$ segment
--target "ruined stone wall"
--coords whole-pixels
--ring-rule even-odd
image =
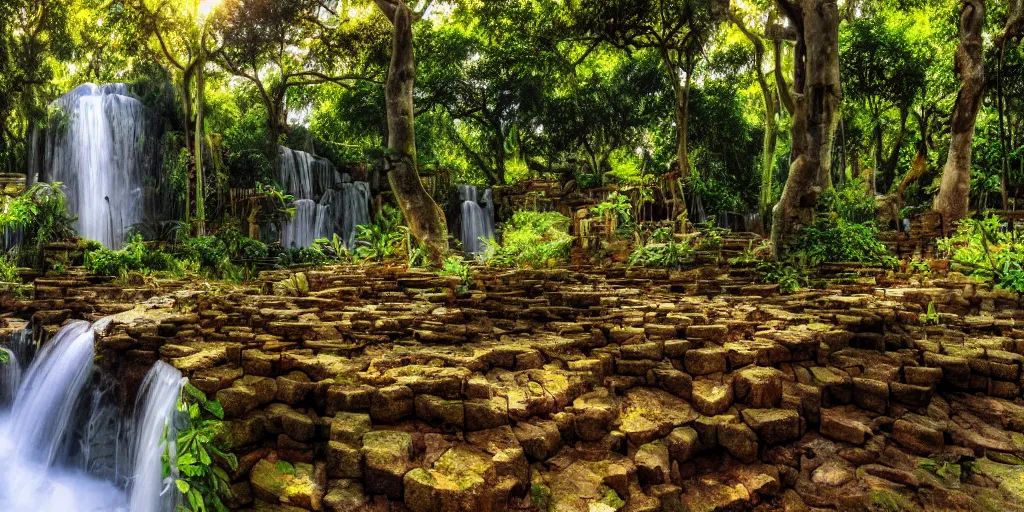
[[[707,510],[806,510],[809,506],[866,511],[881,493],[922,508],[951,503],[1015,509],[1017,497],[992,475],[1001,470],[1012,476],[1024,446],[1024,407],[1020,405],[1024,346],[1024,316],[1015,296],[989,291],[961,279],[937,279],[910,287],[905,277],[869,268],[821,267],[832,288],[779,297],[772,286],[754,284],[753,270],[708,265],[681,272],[616,269],[600,272],[478,270],[471,293],[459,297],[455,280],[425,272],[375,266],[330,267],[293,278],[290,272],[265,273],[259,288],[165,289],[158,293],[111,290],[110,284],[36,287],[48,298],[31,306],[43,324],[120,310],[97,336],[98,363],[129,388],[158,357],[170,363],[223,405],[228,418],[225,436],[242,463],[233,477],[233,509],[279,511],[322,510]],[[953,484],[919,468],[920,457],[954,463],[977,458],[985,471]],[[939,324],[921,318],[934,303]]]

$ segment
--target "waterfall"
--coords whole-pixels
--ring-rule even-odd
[[[312,246],[316,238],[318,210],[322,207],[310,199],[298,199],[292,205],[295,210],[294,216],[282,226],[281,243],[284,248],[296,247],[300,248]]]
[[[94,331],[102,328],[102,321],[94,325],[81,321],[69,322],[41,349],[26,372],[10,410],[0,413],[0,510],[7,512],[157,512],[174,510],[179,493],[171,480],[164,478],[162,455],[166,446],[169,454],[176,454],[175,442],[178,430],[187,419],[175,411],[183,379],[179,372],[164,362],[157,362],[143,379],[130,420],[124,420],[116,405],[119,392],[116,379],[93,377]],[[0,377],[6,383],[6,372],[18,367],[14,358],[0,369]],[[121,468],[113,468],[117,459],[125,460]],[[11,354],[18,353],[17,348],[5,348]]]
[[[63,328],[42,350],[30,366],[19,388],[12,410],[9,436],[17,445],[17,456],[22,459],[49,466],[56,456],[56,450],[62,441],[80,393],[91,374],[92,368],[94,334],[90,323],[76,320]]]
[[[176,509],[176,499],[179,494],[173,483],[175,468],[166,480],[163,476],[163,464],[158,454],[163,454],[165,447],[169,453],[176,453],[176,440],[181,421],[185,420],[175,409],[184,380],[179,370],[159,360],[149,371],[145,377],[136,400],[133,426],[131,452],[129,457],[132,462],[131,472],[133,476],[129,486],[129,511],[134,512],[159,512],[163,510],[171,511]]]
[[[151,151],[156,137],[147,120],[146,109],[142,103],[129,95],[126,84],[93,85],[84,84],[58,99],[52,105],[60,108],[61,116],[52,116],[48,130],[44,170],[39,171],[47,180],[64,184],[70,212],[77,217],[76,228],[80,236],[98,241],[108,248],[122,248],[125,231],[144,219],[143,185],[148,167],[154,159]]]
[[[320,202],[323,209],[317,220],[317,238],[330,238],[334,234],[338,234],[347,248],[351,250],[354,246],[357,233],[356,226],[370,223],[370,206],[371,196],[369,182],[353,182],[346,174],[338,189],[327,190]]]
[[[282,229],[280,240],[283,247],[311,247],[317,238],[330,239],[334,234],[338,234],[350,250],[354,245],[357,225],[370,223],[370,188],[368,182],[353,182],[350,176],[340,174],[329,161],[311,154],[281,146],[279,150],[280,164],[279,183],[284,190],[295,198],[293,205],[297,213]]]
[[[21,381],[22,372],[21,367],[16,355],[11,349],[4,347],[0,347],[0,351],[7,353],[8,361],[5,363],[0,363],[0,403],[5,404],[13,403],[16,393]]]
[[[478,187],[470,185],[460,185],[459,189],[462,202],[461,235],[464,251],[468,255],[481,254],[485,248],[482,239],[494,239],[494,213],[492,193],[491,189],[485,189],[481,197]]]

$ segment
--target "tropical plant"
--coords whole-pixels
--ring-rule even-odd
[[[395,208],[385,207],[377,215],[372,223],[357,226],[356,247],[355,253],[358,257],[369,260],[374,260],[380,263],[396,255],[405,238],[405,228],[401,225],[402,219],[401,212]]]
[[[467,292],[471,281],[471,276],[470,267],[459,257],[452,256],[444,260],[441,268],[438,272],[439,275],[452,276],[460,278],[458,293],[463,293]]]
[[[759,263],[758,268],[762,282],[772,284],[777,284],[779,288],[779,292],[785,294],[796,292],[801,288],[806,285],[807,279],[794,262],[782,260],[770,260]]]
[[[37,183],[19,196],[11,197],[0,195],[0,231],[19,231],[23,234],[18,256],[20,263],[34,265],[41,263],[39,259],[43,247],[54,242],[74,237],[75,233],[73,227],[74,219],[68,212],[66,198],[60,182]]]
[[[343,240],[338,234],[334,233],[330,239],[322,238],[316,239],[314,242],[316,248],[333,260],[340,263],[350,261],[351,255]]]
[[[21,279],[16,262],[9,255],[0,255],[0,282],[11,283],[20,283]]]
[[[186,382],[178,401],[177,411],[188,414],[189,426],[177,433],[177,456],[175,462],[178,474],[174,484],[185,500],[179,507],[186,512],[199,512],[211,509],[220,512],[227,512],[227,508],[221,499],[231,495],[229,471],[235,471],[238,466],[237,456],[225,451],[227,447],[217,440],[223,428],[224,411],[219,402],[207,399],[205,393]],[[171,476],[172,462],[165,448],[164,461],[164,477]]]
[[[1024,295],[1024,238],[1020,231],[1005,229],[1002,221],[997,215],[988,215],[980,219],[964,219],[953,236],[938,240],[938,248],[951,259],[953,268],[963,271],[972,277],[1000,288]]]
[[[573,237],[568,234],[569,218],[556,212],[540,212],[529,210],[523,210],[514,213],[512,217],[504,226],[502,243],[492,240],[484,240],[485,250],[479,258],[481,262],[491,265],[536,268],[550,268],[568,260]]]

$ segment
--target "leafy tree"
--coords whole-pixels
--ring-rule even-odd
[[[927,63],[922,50],[915,47],[906,35],[907,24],[890,25],[883,16],[857,18],[844,25],[840,33],[840,70],[846,99],[865,108],[869,117],[873,165],[871,184],[872,190],[885,191],[887,187],[879,187],[879,177],[886,179],[881,184],[893,181],[896,164],[907,134],[907,123],[912,106],[925,84]],[[897,111],[896,127],[892,130],[891,145],[887,155],[883,147],[883,130],[888,123],[887,114],[893,110]]]
[[[576,7],[579,28],[590,36],[628,52],[651,48],[660,55],[675,96],[676,149],[677,168],[683,178],[688,176],[691,169],[688,147],[689,95],[695,69],[707,43],[727,14],[728,0],[580,0]]]

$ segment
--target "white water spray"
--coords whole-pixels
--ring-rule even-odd
[[[65,184],[70,213],[77,216],[76,228],[80,236],[98,241],[108,248],[122,248],[126,231],[143,220],[144,210],[142,186],[147,159],[153,159],[147,150],[147,136],[152,137],[147,131],[146,110],[142,103],[129,95],[126,84],[93,85],[85,83],[54,102],[63,114],[52,119],[48,131],[46,162],[48,180]]]
[[[472,255],[483,253],[485,247],[482,240],[494,239],[494,213],[492,193],[491,189],[484,189],[482,197],[477,187],[470,185],[460,185],[459,190],[462,201],[461,210],[462,215],[461,222],[461,237],[465,254]]]

